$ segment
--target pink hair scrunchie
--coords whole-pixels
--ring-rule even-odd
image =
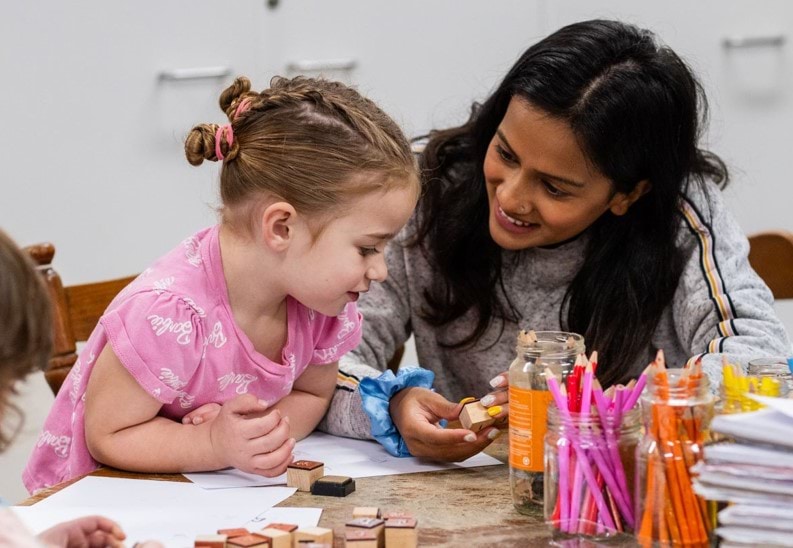
[[[221,161],[224,160],[224,156],[221,150],[221,140],[224,133],[226,134],[226,139],[229,147],[233,145],[234,137],[233,131],[231,123],[218,127],[215,136],[215,151],[217,159]],[[233,119],[236,119],[241,114],[249,109],[251,101],[248,97],[240,102],[235,111]]]
[[[233,144],[233,132],[232,128],[230,124],[226,124],[218,128],[215,135],[215,151],[217,159],[221,161],[224,160],[224,156],[221,150],[221,142],[222,136],[225,131],[226,135],[226,139],[229,147]]]

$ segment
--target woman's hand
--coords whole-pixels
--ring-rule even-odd
[[[121,547],[126,536],[118,524],[111,520],[100,516],[89,516],[58,524],[39,534],[38,538],[47,546],[70,548],[92,548]]]
[[[480,452],[500,434],[498,428],[492,427],[486,428],[477,433],[461,428],[441,429],[438,424],[442,419],[457,420],[463,405],[448,401],[440,395],[425,388],[411,387],[400,391],[391,400],[389,406],[392,419],[413,456],[442,461],[462,461]]]
[[[495,390],[480,399],[482,405],[495,412],[497,407],[499,412],[492,416],[496,419],[495,427],[505,428],[508,422],[509,403],[508,396],[508,370],[491,379],[490,384]]]

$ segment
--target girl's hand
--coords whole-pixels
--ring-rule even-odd
[[[189,424],[198,425],[207,422],[209,422],[216,418],[220,411],[221,405],[217,403],[207,403],[191,411],[182,418],[182,424]]]
[[[121,547],[126,536],[118,524],[111,520],[100,516],[88,516],[59,524],[39,534],[38,537],[45,545],[70,548],[86,548]]]
[[[480,403],[484,406],[495,411],[496,406],[501,410],[493,416],[496,420],[495,426],[502,428],[506,427],[508,420],[509,405],[508,394],[508,370],[491,379],[490,384],[494,390],[480,399]]]
[[[406,443],[411,455],[441,461],[462,461],[480,452],[500,434],[499,429],[492,427],[483,429],[477,434],[463,428],[443,429],[437,425],[441,419],[454,420],[458,418],[463,405],[448,401],[440,395],[425,388],[411,387],[400,391],[391,399],[389,408],[393,421]]]
[[[292,451],[295,445],[295,439],[291,438],[288,418],[282,416],[279,410],[267,411],[267,404],[250,394],[245,394],[228,401],[221,406],[217,415],[209,424],[209,434],[212,448],[218,458],[227,466],[233,466],[243,471],[268,477],[273,477],[283,474],[293,459]]]

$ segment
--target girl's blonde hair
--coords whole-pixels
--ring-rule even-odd
[[[0,420],[0,426],[5,426],[9,409],[20,418],[11,434],[7,434],[0,429],[0,452],[6,449],[21,426],[22,412],[10,402],[15,393],[14,384],[36,369],[44,370],[52,351],[52,329],[50,301],[43,283],[30,260],[4,232],[0,231]]]
[[[261,92],[251,91],[250,80],[239,76],[220,96],[220,107],[230,120],[229,126],[202,123],[191,130],[185,142],[186,157],[192,165],[200,165],[204,160],[223,161],[220,179],[223,221],[235,225],[255,226],[256,208],[263,196],[272,196],[288,202],[299,212],[311,217],[335,215],[355,197],[376,190],[387,191],[396,188],[412,188],[418,198],[419,184],[415,159],[407,140],[395,122],[372,102],[342,83],[305,77],[273,78],[269,88]]]

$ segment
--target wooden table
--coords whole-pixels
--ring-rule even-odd
[[[542,517],[542,509],[538,506],[534,515],[521,515],[514,509],[510,493],[508,469],[506,465],[355,479],[357,491],[343,498],[314,496],[300,491],[277,505],[289,507],[320,507],[324,508],[319,526],[334,529],[334,547],[344,547],[344,524],[351,519],[353,508],[359,506],[376,506],[385,511],[405,510],[413,514],[419,521],[419,546],[467,547],[471,546],[528,547],[549,545],[551,539]],[[91,476],[133,478],[178,481],[189,481],[181,475],[161,474],[138,474],[103,468],[92,473]],[[485,451],[505,463],[507,456],[506,436],[502,436]],[[77,480],[72,480],[41,492],[20,504],[30,506]],[[597,546],[594,544],[570,544],[570,546]],[[635,544],[622,542],[622,546]]]

